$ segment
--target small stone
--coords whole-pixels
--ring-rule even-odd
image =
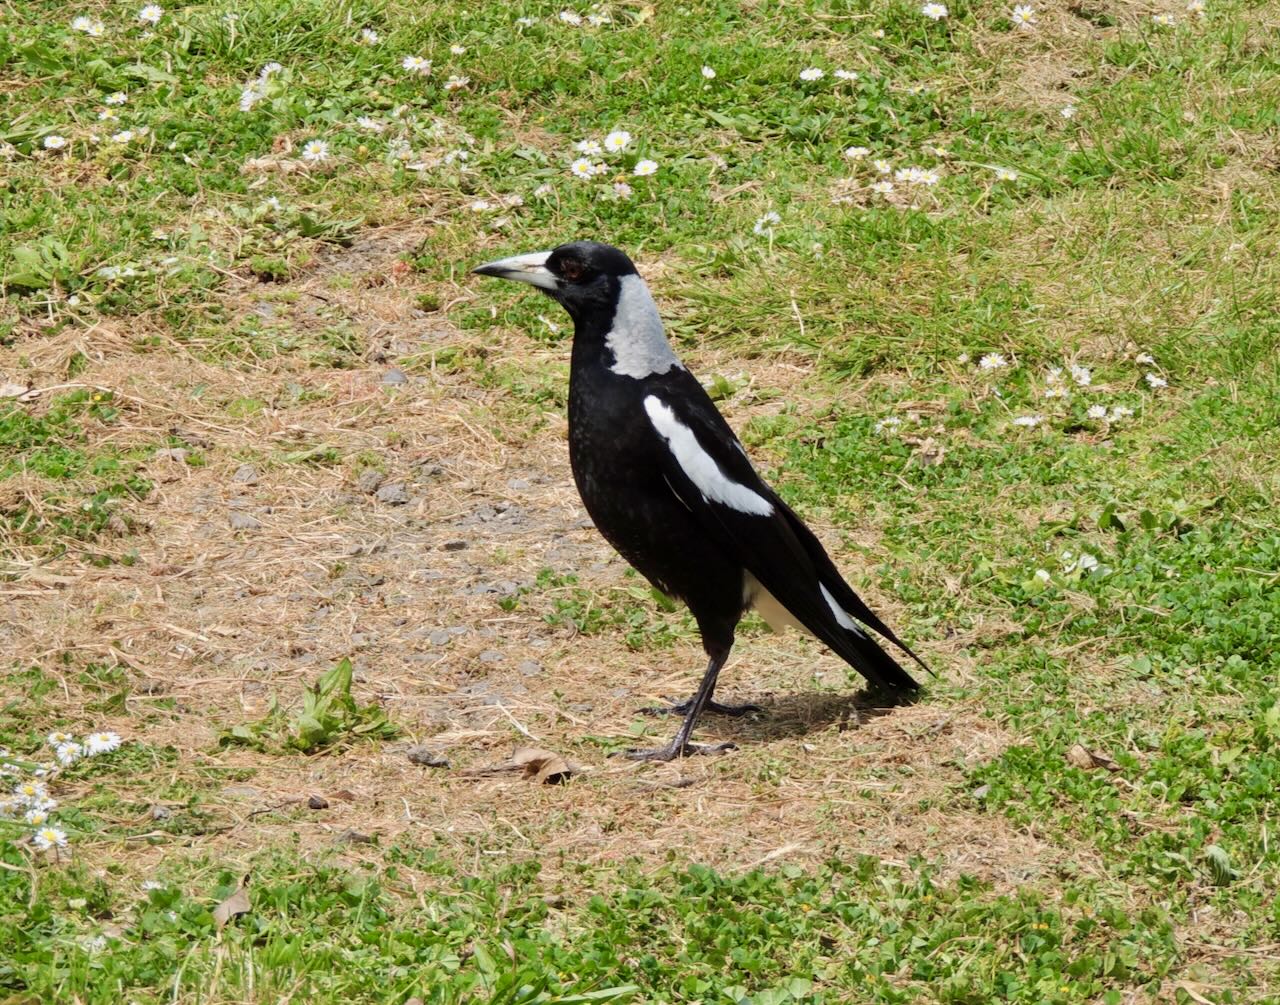
[[[374,843],[375,838],[369,835],[348,828],[336,837],[336,843],[340,844],[359,843]]]
[[[517,491],[528,489],[530,484],[527,480],[519,478],[513,478],[508,480],[507,484],[509,489]]]
[[[238,510],[231,510],[228,515],[229,526],[234,530],[253,530],[261,528],[262,524],[256,517]]]
[[[159,804],[155,804],[150,807],[150,815],[153,820],[162,821],[170,818],[171,814],[170,810],[164,806]]]
[[[312,794],[307,801],[307,807],[312,810],[321,810],[329,808],[329,801],[322,796],[317,794]]]
[[[408,376],[399,368],[392,368],[385,372],[382,378],[382,384],[389,386],[394,386],[407,384],[409,380]]]
[[[171,460],[179,463],[186,464],[188,459],[189,451],[184,448],[179,447],[177,448],[170,448],[160,449],[155,452],[153,456],[155,460]]]
[[[259,474],[256,468],[252,464],[244,463],[239,466],[232,476],[232,481],[237,483],[250,485],[258,483],[259,478]]]
[[[451,765],[447,759],[426,745],[417,745],[406,751],[406,756],[411,763],[422,766],[436,768],[447,768]]]
[[[382,485],[376,492],[376,499],[380,502],[387,505],[404,505],[410,503],[410,496],[406,484],[399,482],[393,482]]]
[[[500,652],[495,650],[485,650],[480,653],[478,658],[481,662],[490,663],[500,662],[504,659],[504,655]]]
[[[366,494],[375,494],[385,481],[385,475],[381,472],[375,469],[367,469],[360,474],[357,480],[356,486],[358,490]]]
[[[435,630],[430,633],[429,640],[433,645],[441,646],[448,644],[453,636],[447,630]]]
[[[533,660],[524,660],[517,664],[516,668],[519,673],[526,677],[539,675],[542,671],[541,664]]]
[[[452,540],[445,543],[441,546],[443,550],[452,552],[464,550],[469,546],[468,542],[464,540]]]

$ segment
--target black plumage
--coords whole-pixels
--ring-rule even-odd
[[[712,702],[717,676],[731,649],[737,623],[755,605],[772,624],[790,621],[808,630],[874,684],[899,696],[916,691],[917,683],[865,630],[869,627],[922,663],[846,584],[816,537],[754,470],[742,446],[699,382],[683,367],[668,345],[656,307],[629,257],[614,247],[593,242],[576,242],[545,252],[508,258],[479,267],[477,273],[531,283],[561,303],[574,321],[569,404],[570,459],[577,487],[596,526],[621,555],[660,590],[687,603],[696,620],[710,661],[696,695],[676,708],[686,716],[672,743],[657,750],[631,752],[634,757],[664,760],[710,749],[688,743],[700,714],[709,710],[735,714],[744,710]]]

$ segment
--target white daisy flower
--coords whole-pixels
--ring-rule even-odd
[[[1107,413],[1107,408],[1103,405],[1092,405],[1087,410],[1086,414],[1089,419],[1098,420],[1105,420]]]
[[[75,738],[74,735],[61,731],[52,731],[46,738],[47,745],[55,748],[65,743],[74,742]]]
[[[1127,406],[1119,405],[1112,408],[1109,418],[1109,422],[1115,422],[1124,418],[1132,417],[1134,413],[1133,409]]]
[[[633,175],[640,177],[649,176],[656,173],[659,166],[657,162],[649,159],[643,159],[636,164],[633,170]]]
[[[273,75],[282,71],[284,68],[282,64],[273,60],[264,65],[259,72],[259,78],[264,80]]]
[[[886,36],[884,29],[874,29],[871,33],[872,37],[876,39],[884,39]]]
[[[68,139],[58,134],[51,134],[44,137],[43,142],[44,149],[53,150],[60,150],[67,146]]]
[[[131,130],[126,129],[114,134],[110,137],[112,142],[126,144],[132,141],[135,137],[135,133]]]
[[[117,733],[109,731],[103,731],[91,734],[86,737],[84,743],[85,752],[87,756],[94,756],[116,750],[122,745],[122,739]]]
[[[582,16],[575,12],[567,9],[561,11],[558,16],[562,22],[573,26],[579,26],[582,22]]]
[[[1051,580],[1051,575],[1048,570],[1042,569],[1037,569],[1034,574],[1034,578],[1042,582],[1047,582]]]
[[[711,67],[705,64],[700,70],[702,77],[708,80],[715,79],[716,75],[716,71]]]
[[[447,153],[444,158],[444,164],[451,164],[456,161],[465,163],[470,157],[469,151],[462,149],[456,149]]]
[[[632,187],[627,183],[623,181],[614,182],[612,187],[615,197],[621,200],[629,199],[633,193]]]
[[[138,12],[137,19],[140,23],[155,25],[160,21],[164,13],[163,8],[156,4],[147,4]]]
[[[456,56],[464,55],[468,50],[465,46],[458,44],[453,44],[450,48],[451,53]]]
[[[72,766],[83,754],[83,748],[80,744],[73,741],[69,741],[58,745],[55,749],[55,756],[59,764],[64,767]]]
[[[850,146],[844,150],[845,157],[852,160],[861,160],[867,157],[871,152],[868,147],[860,146]]]
[[[67,837],[65,832],[58,828],[50,826],[46,826],[37,830],[33,837],[33,842],[37,848],[43,851],[56,847],[65,847],[67,843]]]
[[[1155,361],[1152,355],[1146,352],[1138,354],[1135,358],[1135,362],[1141,365],[1154,365]]]
[[[1012,169],[1003,167],[997,167],[995,171],[996,180],[1002,182],[1012,182],[1017,181],[1019,177],[1018,172]]]
[[[587,20],[590,25],[598,27],[607,24],[612,23],[612,19],[610,15],[602,12],[595,12],[587,15]]]
[[[143,892],[147,892],[166,889],[166,884],[162,882],[154,880],[147,880],[142,883],[140,888]]]
[[[49,812],[41,808],[31,808],[24,813],[24,818],[27,823],[34,827],[41,827],[49,820]]]
[[[534,25],[536,22],[534,18],[526,16],[523,16],[516,19],[514,23],[522,27],[526,27]]]
[[[111,106],[116,106],[125,104],[129,98],[125,92],[117,91],[108,95],[103,99],[105,104]]]
[[[835,69],[834,76],[838,79],[847,81],[851,81],[859,79],[860,74],[856,71],[844,69]]]
[[[582,157],[572,162],[570,169],[574,176],[580,179],[587,180],[595,176],[593,161],[586,157]]]
[[[70,24],[71,30],[82,32],[87,32],[92,22],[92,18],[82,15],[74,18]]]
[[[403,57],[401,64],[402,68],[407,72],[423,76],[430,75],[432,68],[432,62],[424,57],[413,55]]]
[[[484,199],[480,199],[472,202],[469,207],[472,212],[478,213],[488,211],[494,208],[493,204],[489,201]]]
[[[470,82],[471,78],[468,76],[463,76],[451,75],[444,84],[444,88],[449,91],[459,90],[465,88]]]
[[[1013,425],[1021,427],[1032,428],[1040,425],[1043,421],[1043,416],[1039,415],[1026,415],[1013,418]]]
[[[959,364],[964,365],[969,363],[971,358],[967,352],[959,354],[956,358],[956,362]]]
[[[603,142],[604,148],[610,152],[620,152],[625,149],[631,142],[632,136],[627,130],[615,130],[606,135]]]
[[[1165,378],[1154,373],[1149,372],[1143,376],[1147,384],[1153,389],[1158,389],[1166,387],[1168,383]]]
[[[1042,396],[1047,399],[1058,399],[1056,398],[1066,399],[1070,397],[1069,391],[1065,388],[1057,385],[1053,385],[1045,389]]]
[[[283,209],[280,199],[276,196],[272,196],[264,201],[263,206],[270,211],[278,213]]]
[[[817,67],[809,67],[800,72],[799,77],[802,81],[811,82],[822,79],[825,75],[825,71]]]
[[[359,116],[356,120],[356,125],[367,131],[379,133],[385,129],[385,125],[376,119],[369,116]]]
[[[984,355],[979,359],[978,364],[979,368],[988,371],[1006,368],[1009,365],[1006,359],[1001,353],[989,353]]]
[[[935,2],[931,2],[923,5],[921,9],[921,14],[930,19],[936,21],[942,20],[948,16],[948,9],[945,4]]]
[[[890,181],[884,180],[873,183],[870,187],[872,192],[882,195],[891,194],[894,190],[894,184]]]
[[[895,416],[888,416],[876,422],[874,428],[876,433],[883,435],[887,435],[897,430],[901,425],[901,419]]]
[[[1073,364],[1070,368],[1071,377],[1078,386],[1089,386],[1092,381],[1091,371],[1087,368],[1082,366]]]
[[[301,155],[303,160],[316,163],[326,160],[329,156],[329,146],[326,141],[317,139],[310,140],[303,146]]]
[[[1069,120],[1074,118],[1077,114],[1078,110],[1076,105],[1070,103],[1063,106],[1059,111],[1059,115],[1063,118]]]
[[[893,169],[891,160],[886,159],[877,159],[873,161],[873,167],[878,174],[886,175],[891,173]]]
[[[95,38],[102,37],[105,33],[105,26],[101,20],[84,16],[80,16],[73,19],[71,26],[73,30],[78,31]]]
[[[1197,18],[1202,19],[1207,16],[1207,6],[1205,0],[1189,0],[1186,6],[1187,13]]]
[[[758,235],[771,234],[773,225],[781,224],[781,218],[779,214],[773,211],[768,211],[756,221],[753,228],[753,232]]]
[[[41,782],[28,781],[18,784],[11,794],[25,805],[38,805],[48,798],[47,786]]]
[[[1029,5],[1015,5],[1011,14],[1011,20],[1016,27],[1024,29],[1028,29],[1034,27],[1037,22],[1035,14],[1034,8]]]
[[[577,142],[574,146],[575,150],[587,156],[595,156],[599,155],[603,152],[603,148],[600,142],[595,140],[586,139]]]
[[[1172,27],[1176,26],[1177,20],[1176,16],[1170,13],[1158,13],[1151,16],[1151,20],[1156,26],[1163,27]]]
[[[926,169],[919,172],[916,180],[927,187],[931,187],[935,186],[940,182],[941,176],[939,171],[935,169]]]

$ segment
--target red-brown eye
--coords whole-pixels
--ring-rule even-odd
[[[584,271],[583,266],[580,262],[573,260],[565,260],[562,264],[560,271],[563,278],[572,282],[576,281],[582,277]]]

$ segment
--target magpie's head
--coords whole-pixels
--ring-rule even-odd
[[[558,301],[576,321],[590,320],[594,315],[606,320],[613,316],[618,301],[622,277],[638,274],[635,266],[624,252],[610,245],[588,241],[579,241],[560,245],[552,250],[508,257],[476,267],[473,273],[528,283]]]

